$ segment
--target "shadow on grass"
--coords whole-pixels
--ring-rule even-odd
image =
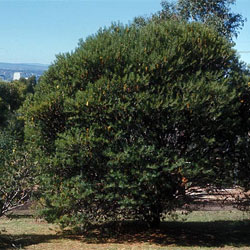
[[[10,214],[6,216],[6,218],[11,219],[23,219],[34,218],[34,215],[30,214]]]
[[[0,249],[9,249],[25,247],[42,243],[48,242],[52,240],[67,239],[76,240],[86,244],[96,244],[115,243],[119,244],[134,243],[149,243],[161,246],[175,245],[181,247],[193,246],[202,247],[221,247],[225,246],[242,247],[250,247],[250,223],[249,219],[244,221],[226,221],[204,222],[163,222],[158,229],[148,229],[145,224],[138,222],[110,223],[103,225],[98,228],[93,228],[81,236],[69,234],[49,235],[0,235]]]
[[[54,239],[58,239],[63,238],[62,236],[54,235],[40,235],[34,234],[36,235],[29,234],[31,235],[24,234],[22,235],[0,235],[0,248],[1,250],[14,249],[22,249],[25,247],[32,245],[36,245],[42,243],[48,242]]]

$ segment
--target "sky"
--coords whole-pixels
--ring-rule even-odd
[[[99,28],[110,26],[112,22],[119,22],[126,24],[133,20],[135,16],[147,16],[160,10],[161,8],[161,0],[0,0],[0,62],[17,63],[34,63],[51,64],[55,59],[57,54],[74,51],[78,44],[79,39],[85,39],[89,36],[95,34]],[[250,65],[250,10],[250,0],[236,0],[236,6],[232,9],[236,12],[241,14],[248,19],[238,37],[235,41],[237,50],[243,61]]]

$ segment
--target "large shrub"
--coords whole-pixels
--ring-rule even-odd
[[[176,205],[180,204],[185,193],[185,186],[212,184],[218,186],[232,185],[241,172],[241,164],[237,159],[236,152],[243,149],[245,156],[244,171],[249,171],[248,159],[249,154],[242,146],[247,131],[240,128],[242,123],[249,124],[247,120],[242,121],[239,111],[244,101],[241,96],[246,83],[244,77],[243,66],[239,63],[231,44],[214,32],[200,24],[183,24],[171,22],[163,22],[157,24],[151,23],[143,27],[115,25],[107,29],[101,30],[95,35],[80,43],[74,52],[60,55],[42,79],[35,95],[27,100],[23,109],[26,119],[26,139],[37,155],[39,162],[41,198],[45,206],[44,213],[49,221],[60,222],[63,226],[72,225],[80,225],[112,219],[136,218],[145,220],[151,225],[157,224],[165,211],[171,211]],[[243,180],[238,178],[238,185]]]

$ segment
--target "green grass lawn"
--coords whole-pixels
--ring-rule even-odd
[[[128,222],[118,227],[107,225],[94,229],[83,235],[75,235],[60,231],[58,226],[41,221],[36,220],[30,215],[21,215],[21,214],[0,219],[0,249],[39,249],[43,250],[48,249],[62,250],[81,249],[113,249],[136,250],[143,249],[147,250],[164,249],[174,250],[195,249],[239,249],[243,250],[250,249],[250,214],[245,213],[235,210],[231,211],[194,211],[187,216],[179,214],[177,219],[173,220],[173,217],[167,217],[165,222],[162,223],[159,229],[149,230],[142,223],[136,222]]]

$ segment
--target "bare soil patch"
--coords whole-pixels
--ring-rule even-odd
[[[216,189],[212,187],[202,188],[194,187],[187,190],[188,199],[190,203],[189,207],[193,210],[215,211],[224,210],[231,210],[235,209],[244,210],[250,210],[250,191],[246,192],[240,187],[220,189]]]

